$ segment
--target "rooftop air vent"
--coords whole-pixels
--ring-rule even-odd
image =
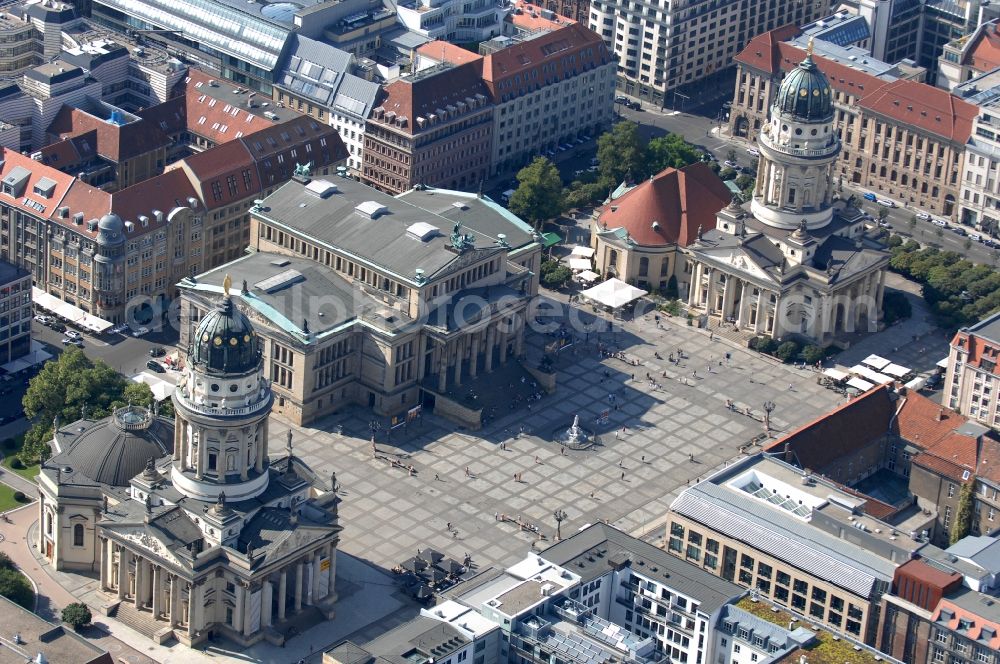
[[[321,198],[325,198],[337,192],[337,186],[329,181],[323,180],[312,180],[307,184],[305,185],[305,189],[311,193]]]
[[[436,226],[427,222],[418,222],[411,225],[407,228],[407,234],[421,241],[426,241],[441,234],[440,231]]]
[[[377,219],[379,216],[388,212],[388,208],[381,204],[375,201],[365,201],[354,208],[360,214],[371,219]]]

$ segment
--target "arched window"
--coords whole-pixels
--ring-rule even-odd
[[[79,547],[84,546],[84,526],[81,524],[75,524],[73,528],[73,545]]]
[[[51,535],[52,533],[52,517],[50,513],[45,513],[45,530],[46,534]]]
[[[649,261],[648,257],[641,257],[639,263],[639,276],[647,276],[649,267]]]

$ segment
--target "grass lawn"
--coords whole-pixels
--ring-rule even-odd
[[[14,438],[16,445],[14,448],[9,450],[5,448],[2,450],[4,455],[2,462],[3,467],[21,476],[30,481],[34,481],[39,472],[39,465],[36,463],[26,468],[16,469],[11,466],[11,463],[20,449],[23,443],[24,435],[20,434]]]
[[[0,512],[4,512],[22,506],[31,501],[26,501],[23,503],[19,502],[14,499],[14,489],[11,488],[4,484],[0,483]]]

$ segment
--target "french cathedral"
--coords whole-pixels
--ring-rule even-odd
[[[834,126],[834,106],[829,81],[813,62],[811,43],[806,58],[784,78],[759,137],[759,166],[750,206],[734,201],[718,213],[714,229],[699,232],[697,241],[686,248],[689,274],[688,306],[719,323],[778,340],[793,335],[824,346],[850,334],[876,331],[880,325],[885,273],[890,258],[883,245],[865,236],[865,219],[861,211],[835,200],[833,169],[842,147]]]
[[[269,455],[268,418],[274,396],[263,373],[261,340],[246,317],[232,304],[227,276],[222,300],[201,319],[189,347],[186,369],[172,397],[175,419],[167,419],[154,410],[129,405],[100,420],[85,419],[56,427],[51,456],[38,475],[39,549],[56,569],[98,572],[109,614],[151,627],[146,634],[162,643],[172,638],[193,646],[212,636],[223,636],[246,646],[262,639],[282,643],[281,623],[312,606],[331,619],[335,603],[336,555],[340,530],[335,478],[319,478],[294,454],[290,430],[283,455]]]

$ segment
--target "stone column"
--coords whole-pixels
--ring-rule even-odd
[[[519,358],[523,356],[523,346],[526,321],[525,317],[521,314],[514,314],[515,328],[513,333],[514,335],[514,353],[516,358]]]
[[[243,636],[249,636],[252,632],[252,596],[254,589],[252,586],[248,585],[243,594],[243,602],[242,623],[241,628]]]
[[[170,574],[169,579],[170,602],[169,605],[169,619],[171,627],[179,623],[180,617],[180,589],[179,580],[176,575]]]
[[[187,632],[189,639],[194,636],[196,629],[195,625],[196,619],[197,587],[193,582],[188,584],[188,601],[187,622],[188,620]]]
[[[736,278],[730,275],[727,275],[724,287],[723,300],[723,305],[721,315],[722,320],[724,321],[730,316],[733,303],[735,299],[735,293],[737,286],[734,282]]]
[[[493,369],[493,349],[495,345],[496,329],[495,325],[491,325],[487,328],[486,339],[486,343],[484,363],[484,368],[487,373],[491,373]]]
[[[100,586],[101,590],[107,589],[108,583],[108,575],[106,549],[106,540],[103,538],[98,538],[98,555],[100,567]]]
[[[197,447],[196,479],[200,480],[203,478],[206,461],[206,453],[205,453],[207,442],[203,431],[199,430],[197,433],[198,436]]]
[[[263,472],[263,464],[265,457],[265,451],[267,436],[267,420],[265,419],[258,427],[256,435],[256,453],[254,465],[254,469],[258,474]]]
[[[426,358],[426,335],[420,334],[417,339],[417,368],[416,377],[418,383],[422,381],[425,375],[424,373]]]
[[[309,594],[309,604],[315,604],[319,599],[319,590],[320,568],[321,556],[318,548],[313,554],[313,567],[312,582]]]
[[[454,383],[456,387],[460,387],[462,383],[462,361],[465,348],[464,339],[457,339],[455,345]]]
[[[750,290],[749,282],[743,280],[742,285],[739,311],[737,315],[737,326],[741,328],[747,325],[748,321],[747,318],[749,314],[749,303],[748,299]]]
[[[882,310],[885,285],[885,272],[884,270],[880,272],[879,281],[877,288],[876,301],[876,310],[880,318]]]
[[[756,312],[755,317],[754,332],[758,334],[761,333],[764,328],[766,313],[766,301],[768,298],[766,291],[759,289],[758,293],[758,297],[756,305]]]
[[[498,333],[499,357],[499,364],[503,365],[506,361],[507,357],[507,346],[508,332],[504,331]],[[501,325],[507,326],[508,322],[505,318],[501,323]]]
[[[246,481],[248,478],[248,473],[250,465],[248,457],[249,448],[252,444],[253,438],[249,436],[244,436],[241,430],[239,434],[240,438],[241,448],[238,453],[237,464],[240,470],[240,477],[241,481]]]
[[[119,546],[118,579],[118,585],[117,594],[119,601],[126,598],[129,582],[129,556],[127,550]]]
[[[708,282],[705,304],[705,308],[706,314],[711,314],[714,308],[714,298],[716,286],[716,276],[715,274],[716,270],[712,269],[707,269],[705,270]]]
[[[280,574],[280,578],[278,596],[278,621],[281,622],[285,620],[287,592],[287,569],[283,569]]]
[[[161,611],[162,571],[159,566],[152,566],[152,578],[151,605],[153,618],[158,619]]]
[[[39,494],[38,509],[38,518],[39,522],[38,533],[38,541],[37,543],[39,552],[44,556],[46,552],[45,545],[45,499],[44,494],[40,492]]]
[[[301,611],[303,595],[303,564],[301,561],[297,563],[296,562],[294,588],[294,611],[296,614]]]
[[[329,561],[328,595],[335,593],[335,584],[337,564],[336,555],[336,548],[332,542],[331,542],[326,545],[326,556]]]
[[[478,357],[481,346],[481,331],[475,331],[469,337],[469,376],[473,379],[477,377],[478,365]]]
[[[695,263],[692,270],[692,274],[689,288],[688,301],[688,305],[692,307],[700,305],[700,284],[702,268],[702,263]]]
[[[235,606],[233,614],[233,629],[242,632],[244,620],[243,619],[245,610],[246,598],[246,590],[241,579],[234,579],[235,588],[234,597]]]
[[[438,391],[443,393],[447,390],[448,353],[449,347],[447,344],[438,348],[439,356],[438,387]]]
[[[175,432],[173,454],[172,458],[174,462],[182,459],[182,434],[183,430],[182,421],[178,419],[175,423]]]
[[[262,591],[261,616],[261,624],[265,627],[270,627],[272,623],[273,584],[269,579],[263,582]]]

